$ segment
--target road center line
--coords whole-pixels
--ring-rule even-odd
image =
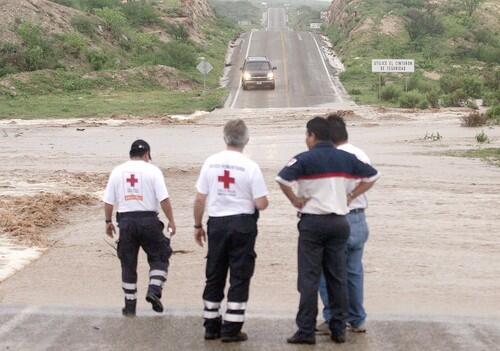
[[[234,109],[234,107],[236,103],[240,93],[241,89],[241,83],[242,82],[238,81],[238,88],[232,103],[231,105],[231,109]],[[249,36],[246,53],[244,59],[245,59],[248,57],[250,50],[252,39],[253,33],[255,32],[251,31]]]
[[[285,43],[284,35],[283,31],[280,32],[282,51],[283,63],[284,73],[285,91],[287,102],[287,107],[290,107],[290,100],[289,91],[288,78],[287,59]]]
[[[326,73],[331,85],[331,87],[333,91],[337,97],[339,101],[339,102],[343,102],[343,100],[338,91],[332,79],[324,59],[323,54],[317,41],[315,37],[311,32],[310,34],[315,43],[322,62]]]

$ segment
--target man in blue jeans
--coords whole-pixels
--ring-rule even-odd
[[[362,260],[364,245],[368,238],[369,232],[365,216],[365,210],[368,204],[366,193],[357,196],[356,188],[360,182],[357,180],[351,180],[346,185],[347,198],[350,212],[345,216],[350,226],[350,235],[347,244],[347,272],[349,304],[348,316],[347,321],[352,332],[362,333],[366,332],[365,324],[366,314],[363,304],[363,285],[364,277]],[[368,156],[360,149],[348,143],[348,134],[344,120],[340,115],[333,113],[326,118],[330,124],[332,141],[338,149],[354,154],[361,161],[370,164]],[[322,273],[320,282],[319,293],[324,305],[323,314],[325,322],[317,327],[318,334],[329,334],[328,323],[332,316],[332,313],[329,302],[325,278]]]

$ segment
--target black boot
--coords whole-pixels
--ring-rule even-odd
[[[307,344],[312,345],[316,343],[315,335],[306,335],[298,331],[293,335],[293,336],[287,339],[287,343],[294,344]]]
[[[148,293],[146,297],[146,301],[152,304],[152,308],[155,312],[162,313],[164,309],[161,301],[159,297],[156,295],[152,293]]]
[[[122,315],[128,317],[135,317],[136,315],[136,300],[131,300],[125,299],[125,305],[123,309],[122,310]]]
[[[205,337],[204,335],[205,340],[215,340],[220,338],[221,336],[221,331],[222,321],[220,316],[219,318],[215,319],[206,319],[204,323],[205,331]]]
[[[225,343],[236,342],[242,342],[247,340],[248,338],[247,334],[243,332],[239,332],[238,334],[232,335],[226,335],[222,336],[221,341]]]

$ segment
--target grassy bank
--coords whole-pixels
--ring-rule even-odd
[[[211,17],[191,28],[176,19],[186,15],[180,1],[170,1],[154,5],[147,1],[123,2],[111,0],[61,0],[57,3],[74,8],[77,13],[70,20],[72,29],[61,34],[44,31],[40,25],[20,19],[14,29],[19,38],[18,42],[0,42],[0,118],[34,118],[99,116],[106,117],[114,114],[149,115],[179,113],[190,113],[200,109],[211,110],[222,105],[227,91],[219,87],[219,79],[223,72],[228,42],[236,36],[239,30],[236,25],[221,17]],[[203,95],[203,75],[196,70],[200,57],[204,57],[215,67],[207,77],[207,93]]]
[[[500,167],[500,148],[480,148],[482,149],[477,149],[462,151],[457,151],[446,154],[450,156],[455,156],[473,158],[478,158],[484,161],[495,165]]]
[[[448,106],[463,106],[476,107],[475,99],[483,99],[485,105],[494,106],[500,104],[500,23],[496,14],[497,9],[495,3],[490,1],[478,1],[478,7],[469,12],[465,9],[462,1],[432,2],[424,0],[363,0],[361,1],[347,1],[341,19],[322,29],[331,40],[338,54],[342,57],[347,70],[340,77],[344,85],[356,102],[364,104],[376,104],[409,108],[422,108]],[[415,59],[416,72],[410,75],[394,74],[376,74],[371,72],[371,59],[394,58]],[[378,98],[380,77],[382,81],[381,98]]]

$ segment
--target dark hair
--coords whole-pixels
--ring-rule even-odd
[[[326,118],[330,126],[331,139],[334,144],[345,142],[348,140],[348,134],[345,122],[343,118],[340,114],[336,113],[331,113]]]
[[[307,132],[310,134],[314,134],[316,138],[320,141],[330,141],[331,138],[330,133],[329,124],[326,119],[325,119],[321,117],[315,117],[308,121],[306,128],[307,126]]]

